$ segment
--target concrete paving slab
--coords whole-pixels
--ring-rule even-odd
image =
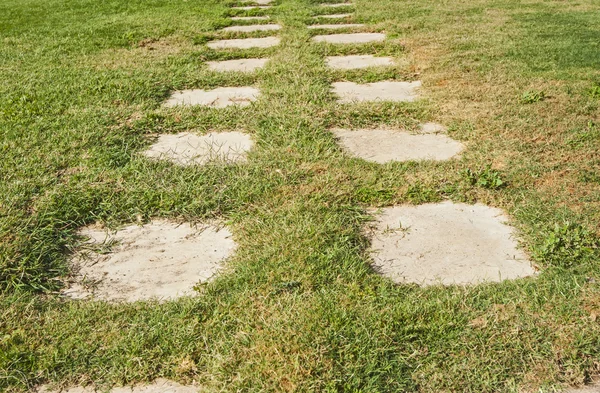
[[[322,7],[327,7],[332,8],[343,7],[352,6],[355,4],[351,3],[323,3],[319,5]]]
[[[447,160],[453,158],[465,148],[461,143],[442,134],[414,134],[401,130],[377,129],[361,129],[355,130],[336,129],[331,130],[337,138],[341,146],[350,154],[372,162],[383,163],[395,161]]]
[[[472,205],[448,202],[415,206],[409,205],[396,206],[382,209],[376,213],[376,220],[371,228],[372,242],[370,250],[373,260],[373,269],[399,283],[416,283],[422,285],[442,284],[447,285],[457,284],[462,285],[476,284],[484,282],[496,282],[535,275],[535,271],[524,252],[517,247],[513,229],[507,223],[507,219],[502,210],[480,204]]]
[[[352,28],[357,28],[366,26],[363,24],[319,24],[317,25],[311,25],[307,26],[309,30],[310,29],[337,29]]]
[[[312,37],[312,40],[316,42],[322,42],[336,44],[358,44],[374,42],[380,42],[385,40],[385,34],[379,33],[350,33],[346,34],[341,34],[319,35]]]
[[[186,385],[182,385],[178,383],[164,379],[158,379],[149,384],[140,384],[130,387],[115,387],[109,390],[108,393],[197,393],[201,391],[200,386]],[[91,386],[77,386],[65,389],[56,390],[52,390],[47,384],[37,389],[37,393],[104,393],[104,390],[98,390]]]
[[[263,9],[267,9],[272,8],[272,6],[262,5],[264,6],[258,5],[254,6],[241,6],[231,7],[231,9],[238,10],[248,10]]]
[[[246,161],[246,154],[253,147],[254,143],[249,135],[239,132],[229,132],[211,133],[204,135],[198,135],[185,132],[185,133],[161,135],[155,143],[147,150],[143,154],[149,158],[160,159],[164,159],[183,166],[194,165],[200,165],[215,161],[219,161],[229,163],[242,162]]]
[[[193,287],[200,282],[204,282],[212,278],[222,266],[225,260],[234,252],[236,245],[229,230],[221,225],[206,223],[193,227],[189,224],[182,224],[166,220],[157,220],[144,226],[130,225],[113,232],[93,227],[85,227],[79,233],[90,240],[76,253],[72,261],[76,275],[75,283],[65,290],[64,295],[79,299],[91,297],[102,300],[131,302],[152,299],[165,300],[185,296],[194,295]]]
[[[352,55],[348,56],[333,56],[325,58],[328,66],[334,69],[341,69],[345,70],[352,69],[359,69],[371,67],[384,66],[390,66],[394,64],[392,57],[377,57],[370,55]]]
[[[226,32],[244,32],[267,31],[273,31],[280,30],[281,26],[277,24],[261,24],[257,25],[239,25],[231,26],[221,29],[221,31]]]
[[[318,15],[314,17],[316,18],[335,19],[342,19],[347,18],[352,16],[354,14],[349,13],[346,13],[342,14],[338,14],[322,15]]]
[[[236,60],[217,61],[213,61],[207,62],[208,67],[210,70],[222,72],[251,72],[264,67],[269,60],[270,59],[234,59]]]
[[[264,20],[268,20],[271,18],[268,16],[248,16],[246,17],[231,17],[230,19],[234,21],[253,21]]]
[[[385,101],[408,102],[415,101],[418,97],[417,90],[421,85],[421,81],[409,82],[385,81],[365,84],[359,84],[351,82],[337,82],[333,83],[334,93],[339,97],[339,101],[345,103],[352,102],[375,101]]]
[[[179,91],[173,93],[169,99],[164,105],[167,107],[173,107],[181,105],[195,105],[206,106],[216,108],[223,108],[231,105],[246,106],[257,99],[260,93],[258,89],[251,87],[225,87],[212,90],[204,90],[200,89]]]
[[[246,3],[254,3],[260,5],[267,5],[273,2],[273,0],[244,0],[241,2]]]
[[[207,43],[207,46],[212,49],[239,49],[262,48],[266,48],[276,46],[280,44],[280,38],[276,37],[265,37],[263,38],[251,38],[241,39],[219,40],[211,41]]]

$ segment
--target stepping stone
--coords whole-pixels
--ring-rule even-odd
[[[414,101],[418,98],[416,90],[421,86],[421,81],[409,82],[385,81],[365,84],[359,84],[351,82],[337,82],[333,83],[333,88],[335,93],[339,98],[339,102],[343,103],[369,101],[385,101],[408,102]]]
[[[353,28],[363,27],[366,25],[362,24],[321,24],[319,25],[310,25],[309,24],[308,29],[334,29]]]
[[[349,13],[344,13],[346,14],[339,14],[321,15],[315,16],[315,18],[338,19],[341,19],[350,17],[353,15]]]
[[[327,57],[326,61],[328,66],[335,69],[359,69],[380,66],[390,66],[394,64],[392,57],[375,57],[371,55],[351,55],[349,56],[337,56]]]
[[[198,393],[200,387],[191,385],[181,385],[178,383],[164,379],[158,379],[150,384],[141,384],[131,387],[115,387],[108,391],[108,393]],[[52,390],[46,385],[44,385],[37,389],[37,393],[97,393],[102,390],[96,390],[95,386],[77,386],[66,389]]]
[[[173,107],[181,105],[195,105],[206,106],[216,108],[221,108],[232,105],[246,106],[257,99],[259,95],[259,90],[252,87],[225,87],[207,91],[199,89],[195,90],[186,90],[173,93],[169,99],[165,104],[166,107]]]
[[[259,5],[265,5],[269,4],[274,0],[244,0],[243,3],[255,3]]]
[[[338,139],[341,146],[350,154],[369,161],[383,164],[388,162],[399,161],[442,160],[448,160],[460,153],[465,148],[461,143],[443,134],[414,134],[401,130],[377,129],[362,129],[356,130],[334,129],[333,133]]]
[[[327,7],[334,8],[341,7],[352,6],[355,4],[351,3],[323,3],[319,5],[322,7]]]
[[[77,278],[76,283],[64,292],[67,297],[78,298],[94,297],[101,300],[131,302],[140,300],[161,299],[171,299],[194,294],[193,287],[199,282],[206,282],[216,274],[226,259],[234,252],[236,245],[229,230],[221,225],[207,223],[197,227],[166,220],[155,220],[154,222],[141,226],[135,224],[124,227],[113,233],[94,227],[83,228],[79,234],[90,239],[72,259]]]
[[[212,49],[226,49],[233,48],[238,49],[261,48],[266,48],[276,46],[280,43],[280,38],[276,37],[265,37],[263,38],[252,38],[240,39],[218,40],[212,41],[207,43],[207,46]]]
[[[224,72],[251,72],[264,67],[269,60],[270,59],[235,59],[237,60],[216,61],[206,62],[210,70]]]
[[[243,32],[266,31],[272,31],[281,29],[281,26],[277,24],[264,24],[260,25],[241,25],[231,26],[221,29],[221,31],[226,32]]]
[[[238,10],[246,10],[263,9],[268,9],[273,7],[271,6],[262,6],[258,5],[260,6],[243,6],[231,7],[231,9]]]
[[[231,17],[230,19],[234,21],[249,21],[264,20],[268,20],[271,18],[268,16],[248,16],[246,17]]]
[[[462,285],[501,281],[534,275],[535,271],[522,250],[518,249],[513,229],[506,224],[507,219],[502,210],[479,204],[471,205],[449,202],[419,205],[404,205],[384,208],[376,214],[370,251],[372,256],[374,269],[398,283],[415,283],[423,285],[443,284],[447,285],[458,284]]]
[[[342,34],[320,35],[315,36],[311,39],[316,42],[323,42],[335,44],[358,44],[374,42],[380,42],[385,40],[385,34],[379,33],[350,33],[346,34]]]
[[[239,132],[222,132],[220,133],[211,133],[204,135],[198,135],[187,133],[161,135],[156,142],[147,150],[143,154],[149,158],[164,159],[181,166],[196,165],[201,165],[213,161],[220,161],[230,163],[246,161],[246,154],[253,146],[253,141],[249,135]]]

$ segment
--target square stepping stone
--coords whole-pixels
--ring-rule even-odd
[[[455,284],[464,285],[486,282],[496,282],[535,275],[535,271],[524,252],[518,248],[513,229],[507,224],[508,220],[502,210],[479,204],[471,205],[449,202],[419,205],[404,205],[385,208],[376,212],[376,220],[372,228],[372,241],[370,249],[374,270],[399,283],[416,283],[422,285],[432,285],[436,284],[451,285]]]
[[[217,61],[213,61],[207,62],[208,67],[210,70],[224,72],[251,72],[264,67],[269,60],[270,59],[234,59],[236,60]]]
[[[198,165],[202,165],[214,161],[220,161],[228,163],[242,162],[246,161],[246,154],[253,146],[253,141],[249,135],[239,132],[221,132],[219,133],[211,133],[204,135],[198,135],[190,133],[186,133],[161,135],[155,143],[147,150],[143,154],[150,158],[167,160],[181,166]]]
[[[277,37],[265,37],[263,38],[250,38],[240,39],[218,40],[208,42],[207,46],[212,49],[231,49],[229,48],[238,49],[263,48],[273,47],[279,45],[281,39]]]
[[[273,7],[271,6],[264,6],[258,5],[256,6],[241,6],[231,7],[231,9],[238,10],[247,10],[264,9],[268,9]]]
[[[178,383],[164,379],[158,379],[153,382],[148,384],[140,384],[129,387],[114,387],[106,393],[199,393],[199,386],[191,385],[182,385]],[[68,388],[56,390],[52,390],[48,386],[44,385],[37,390],[37,393],[97,393],[104,390],[97,390],[93,385],[83,386],[76,386]]]
[[[231,17],[230,19],[234,21],[255,21],[264,20],[268,20],[271,18],[268,16],[247,16],[245,17]]]
[[[142,226],[135,224],[121,228],[114,233],[93,226],[82,229],[79,234],[90,239],[80,252],[76,252],[72,261],[77,271],[76,283],[64,292],[67,297],[78,298],[94,297],[102,300],[131,302],[154,299],[164,300],[196,294],[193,288],[198,282],[206,282],[221,269],[225,260],[232,255],[236,247],[230,231],[222,225],[207,223],[198,226],[166,220],[156,220]],[[109,248],[110,252],[94,251]]]
[[[258,25],[241,25],[231,26],[221,29],[221,31],[226,32],[244,32],[267,31],[271,31],[280,30],[281,26],[277,24],[262,24]]]
[[[273,0],[244,0],[243,3],[254,3],[260,5],[267,5],[271,3],[272,3]]]
[[[334,44],[358,44],[374,42],[380,42],[385,40],[385,34],[379,33],[350,33],[346,34],[341,34],[319,35],[312,37],[313,42],[322,42]]]
[[[345,103],[352,102],[375,101],[385,101],[408,102],[415,101],[418,97],[417,90],[421,85],[421,81],[409,82],[385,81],[365,84],[359,84],[351,82],[337,82],[333,83],[334,92],[339,98],[339,102]]]
[[[322,7],[327,7],[332,8],[343,7],[352,6],[355,4],[351,3],[323,3],[319,5]]]
[[[352,55],[348,56],[335,56],[327,57],[326,62],[328,66],[334,69],[342,69],[346,70],[351,69],[359,69],[380,66],[390,66],[394,64],[392,57],[375,57],[371,55]]]
[[[308,29],[337,29],[352,28],[357,28],[366,26],[363,24],[320,24],[318,25],[310,25],[309,24]]]
[[[315,16],[315,18],[336,19],[342,19],[347,18],[352,16],[353,15],[349,13],[345,13],[343,14],[339,14],[321,15]]]
[[[448,137],[447,135],[431,133],[427,134],[412,134],[403,130],[379,129],[360,129],[356,130],[334,129],[332,131],[343,148],[352,155],[369,161],[383,164],[388,162],[399,161],[442,160],[448,160],[459,154],[465,148],[461,143]]]
[[[259,95],[259,90],[252,87],[225,87],[207,91],[202,89],[178,91],[174,93],[165,104],[166,107],[173,107],[181,105],[196,105],[217,108],[223,108],[231,105],[246,106],[257,99]]]

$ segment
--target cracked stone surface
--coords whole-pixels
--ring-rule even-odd
[[[312,40],[316,42],[322,42],[336,44],[356,44],[374,42],[380,42],[385,40],[385,34],[379,33],[350,33],[346,34],[341,34],[319,35],[313,37]]]
[[[363,159],[381,164],[394,161],[446,160],[453,158],[463,150],[464,146],[459,142],[441,133],[412,134],[403,130],[379,129],[361,129],[355,130],[336,129],[331,130],[337,138],[341,146],[350,154]]]
[[[280,30],[281,26],[277,24],[262,24],[258,25],[242,25],[230,26],[222,29],[222,31],[227,32],[243,32],[266,31],[271,31]]]
[[[75,281],[63,294],[69,297],[78,299],[90,297],[111,301],[125,301],[129,302],[152,299],[165,300],[194,294],[193,287],[199,282],[204,282],[213,277],[222,266],[225,260],[234,252],[236,245],[229,230],[225,227],[210,223],[199,225],[194,227],[187,223],[182,224],[166,220],[157,220],[142,226],[130,225],[113,232],[94,227],[83,228],[79,233],[90,240],[81,246],[72,261],[76,275]]]
[[[149,384],[140,384],[130,387],[115,387],[109,390],[108,393],[198,393],[202,389],[198,386],[186,385],[182,385],[178,383],[164,379],[158,379]],[[51,389],[47,384],[37,389],[37,393],[98,393],[106,391],[104,390],[96,389],[92,386],[77,386],[66,389],[56,390]]]
[[[147,150],[143,154],[148,157],[158,159],[164,159],[183,166],[192,165],[201,165],[216,160],[229,163],[240,162],[246,161],[246,154],[253,146],[253,141],[249,135],[239,132],[229,132],[211,133],[204,135],[198,135],[190,133],[169,134],[161,135],[155,143]]]
[[[307,26],[309,30],[310,29],[337,29],[352,28],[357,28],[366,26],[363,24],[319,24],[317,25],[311,25]]]
[[[351,55],[349,56],[335,56],[327,57],[326,60],[328,66],[335,69],[359,69],[380,66],[390,66],[394,64],[392,57],[377,57],[370,55]]]
[[[408,102],[415,101],[418,97],[417,90],[421,85],[421,81],[409,82],[385,81],[365,84],[359,84],[351,82],[337,82],[333,83],[333,89],[335,94],[339,97],[339,101],[345,103],[352,102],[375,101],[385,101]]]
[[[217,61],[213,61],[207,62],[208,67],[210,70],[224,72],[251,72],[264,67],[269,60],[270,59],[237,59],[235,60]]]
[[[167,107],[173,107],[181,105],[195,105],[206,106],[216,108],[221,108],[233,105],[246,106],[257,99],[260,93],[258,89],[251,87],[225,87],[212,90],[205,90],[199,89],[178,91],[173,93],[169,99],[164,105]]]
[[[266,37],[262,38],[252,38],[240,39],[218,40],[208,42],[207,46],[212,49],[228,49],[233,48],[238,49],[261,48],[266,48],[276,46],[280,43],[280,38],[276,37]]]
[[[518,248],[512,228],[506,223],[507,219],[502,210],[479,204],[471,205],[448,202],[415,206],[404,205],[385,208],[375,212],[376,220],[371,228],[372,234],[372,242],[370,250],[375,270],[398,283],[416,283],[422,285],[442,284],[447,285],[457,284],[464,285],[515,279],[534,275],[535,271],[524,252]]]

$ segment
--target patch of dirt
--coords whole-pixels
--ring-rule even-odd
[[[465,285],[486,282],[495,282],[534,275],[535,271],[524,252],[517,247],[512,228],[506,224],[507,220],[502,210],[479,204],[471,205],[449,202],[415,206],[405,205],[390,207],[376,211],[376,220],[372,228],[372,243],[370,251],[372,256],[374,269],[398,283],[416,283],[422,285],[442,284],[447,285]]]
[[[195,105],[206,106],[216,108],[223,108],[231,105],[246,106],[257,99],[260,93],[258,89],[251,87],[222,87],[211,90],[205,90],[199,89],[178,91],[173,93],[169,99],[165,102],[164,106],[169,107],[173,107],[181,105]]]
[[[168,160],[182,166],[193,165],[202,165],[214,160],[223,161],[229,163],[238,162],[242,162],[246,160],[246,153],[253,147],[253,141],[249,135],[239,132],[223,132],[221,133],[211,133],[201,136],[189,133],[161,135],[157,141],[147,150],[143,154],[148,157],[152,158]]]
[[[132,225],[111,232],[91,226],[82,229],[79,234],[90,239],[79,247],[72,258],[74,282],[62,293],[66,296],[77,299],[92,297],[103,300],[114,301],[132,301],[155,299],[163,300],[194,294],[193,287],[199,282],[205,282],[214,276],[221,267],[223,262],[234,252],[236,245],[229,230],[211,223],[194,227],[189,224],[181,224],[165,220],[157,220],[144,226]]]

